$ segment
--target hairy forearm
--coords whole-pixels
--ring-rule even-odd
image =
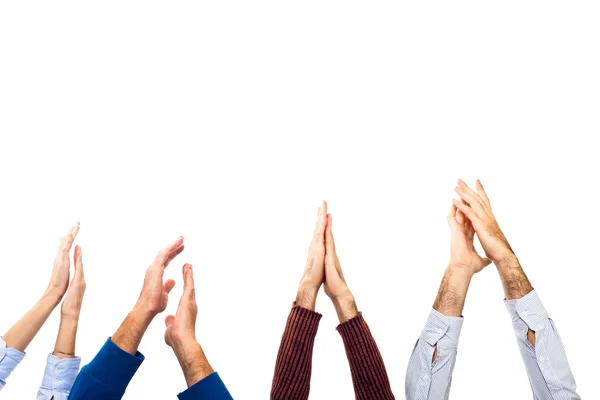
[[[358,309],[354,298],[349,290],[344,294],[331,299],[336,311],[340,323],[343,323],[357,316],[358,314]]]
[[[514,254],[504,257],[501,261],[496,263],[496,266],[502,282],[505,294],[506,300],[518,299],[524,296],[533,290],[533,288],[523,270],[517,258]]]
[[[204,353],[202,348],[199,343],[195,342],[184,348],[175,350],[175,353],[183,372],[188,387],[190,387],[214,372]]]
[[[296,299],[296,304],[304,308],[309,310],[314,311],[316,306],[316,300],[319,288],[319,287],[307,283],[301,282],[298,291]]]
[[[61,319],[58,333],[53,353],[54,355],[61,359],[68,358],[73,358],[75,355],[76,336],[78,327],[78,318],[68,317],[61,316]]]
[[[135,307],[127,316],[111,339],[119,348],[133,355],[136,354],[142,338],[154,316],[141,309]]]
[[[463,268],[451,265],[449,265],[446,270],[433,306],[435,310],[446,316],[461,316],[463,310],[467,292],[472,277],[472,273],[467,271]]]
[[[61,300],[59,296],[49,294],[45,294],[29,311],[2,336],[8,347],[15,348],[23,353],[44,324],[51,313]]]

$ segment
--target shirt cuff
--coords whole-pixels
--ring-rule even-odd
[[[139,367],[144,360],[144,356],[139,352],[134,356],[120,348],[109,338],[93,360],[87,365],[84,368],[88,374],[104,384],[109,386],[116,392],[123,393]]]
[[[528,328],[534,331],[539,331],[543,329],[549,317],[535,289],[519,299],[509,300],[505,300],[505,304],[514,322],[517,318],[524,321]]]
[[[53,391],[64,392],[70,391],[77,376],[80,368],[81,358],[79,357],[61,359],[53,354],[49,354],[47,358],[47,362],[42,384],[42,387]]]
[[[15,349],[11,348],[7,348],[6,342],[0,336],[0,380],[5,381],[23,359],[25,357],[25,353]]]
[[[433,309],[432,308],[424,328],[421,334],[421,338],[427,342],[430,346],[436,346],[439,342],[441,346],[448,348],[455,348],[458,346],[459,338],[463,322],[464,321],[463,317],[446,316]]]
[[[193,385],[183,392],[178,395],[179,400],[194,400],[202,398],[214,400],[234,400],[216,371]]]

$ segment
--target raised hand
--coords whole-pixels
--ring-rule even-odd
[[[75,246],[73,260],[74,258],[74,274],[66,294],[63,300],[61,308],[61,318],[65,319],[78,320],[86,287],[82,259],[82,251],[80,246]]]
[[[332,216],[327,213],[327,223],[325,233],[325,279],[324,290],[333,303],[341,323],[355,317],[358,313],[354,298],[347,285],[344,276],[338,256],[335,247],[334,238],[332,232]]]
[[[67,234],[61,238],[57,255],[54,262],[54,265],[51,277],[46,293],[49,295],[57,296],[60,300],[66,292],[69,285],[70,271],[70,251],[71,249],[80,227],[80,223],[78,222],[72,226]]]
[[[491,263],[490,259],[481,257],[477,252],[474,246],[474,236],[475,232],[471,222],[454,204],[451,208],[447,218],[451,231],[451,251],[450,264],[459,268],[463,268],[473,273],[480,272],[483,268]]]
[[[477,193],[461,180],[458,180],[458,186],[454,189],[461,197],[464,202],[458,200],[454,200],[454,205],[470,220],[477,235],[488,258],[497,263],[514,254],[506,238],[500,228],[493,214],[489,199],[479,179],[476,184]]]
[[[136,304],[111,339],[115,344],[123,350],[131,354],[135,355],[140,344],[142,338],[149,325],[156,315],[166,309],[168,301],[168,296],[175,284],[175,280],[169,280],[163,282],[164,273],[165,269],[174,258],[184,250],[183,237],[180,237],[158,253],[154,261],[146,271],[145,277],[141,293]]]
[[[195,287],[192,266],[190,263],[183,266],[184,289],[176,314],[167,316],[165,320],[166,325],[165,342],[174,349],[182,350],[185,345],[196,341],[195,330],[196,320],[198,309],[195,296]]]
[[[310,310],[314,310],[318,291],[325,279],[324,261],[325,253],[325,229],[327,218],[327,203],[323,200],[322,206],[318,211],[317,220],[312,240],[309,248],[309,252],[303,276],[299,286],[296,302],[299,305]]]
[[[167,316],[165,320],[166,327],[165,336],[165,341],[173,350],[179,362],[187,382],[188,387],[192,386],[196,383],[214,372],[196,338],[195,328],[198,309],[195,294],[195,287],[192,266],[190,263],[183,266],[184,289],[176,314]]]
[[[171,261],[184,250],[183,237],[179,237],[176,241],[163,249],[158,253],[154,261],[147,270],[142,289],[138,302],[136,306],[146,311],[153,316],[164,311],[168,302],[168,295],[175,285],[175,280],[169,280],[163,282],[164,271]]]

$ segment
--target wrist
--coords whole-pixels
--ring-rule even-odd
[[[354,297],[350,291],[346,288],[344,292],[339,295],[334,296],[330,296],[338,317],[340,323],[343,323],[357,316],[358,315],[358,311]]]
[[[60,303],[63,297],[64,296],[57,291],[51,289],[47,289],[40,300],[40,302],[46,303],[53,306],[53,307],[57,307]]]
[[[154,312],[148,310],[147,308],[140,304],[136,304],[133,308],[131,312],[129,313],[128,318],[132,319],[137,323],[141,325],[149,326],[149,325],[157,314]]]
[[[214,372],[214,371],[208,362],[201,346],[194,338],[193,340],[186,344],[185,348],[181,347],[173,347],[176,356],[182,369],[188,387],[190,387]]]
[[[472,267],[461,263],[451,262],[446,269],[446,273],[453,277],[455,279],[460,279],[470,281],[472,277],[475,273]]]
[[[316,304],[316,300],[319,288],[320,285],[316,285],[307,281],[303,280],[299,286],[297,295],[296,300],[296,304],[300,306],[309,310],[314,311]]]
[[[494,263],[499,270],[507,269],[520,268],[520,265],[516,256],[513,252],[508,252],[494,260]]]

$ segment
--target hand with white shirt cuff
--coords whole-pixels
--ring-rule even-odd
[[[70,228],[69,233],[61,238],[58,253],[55,259],[50,281],[45,292],[39,301],[16,323],[0,338],[0,390],[4,387],[7,378],[25,356],[25,350],[33,340],[52,312],[60,303],[69,285],[70,269],[70,251],[79,230],[79,222]]]

